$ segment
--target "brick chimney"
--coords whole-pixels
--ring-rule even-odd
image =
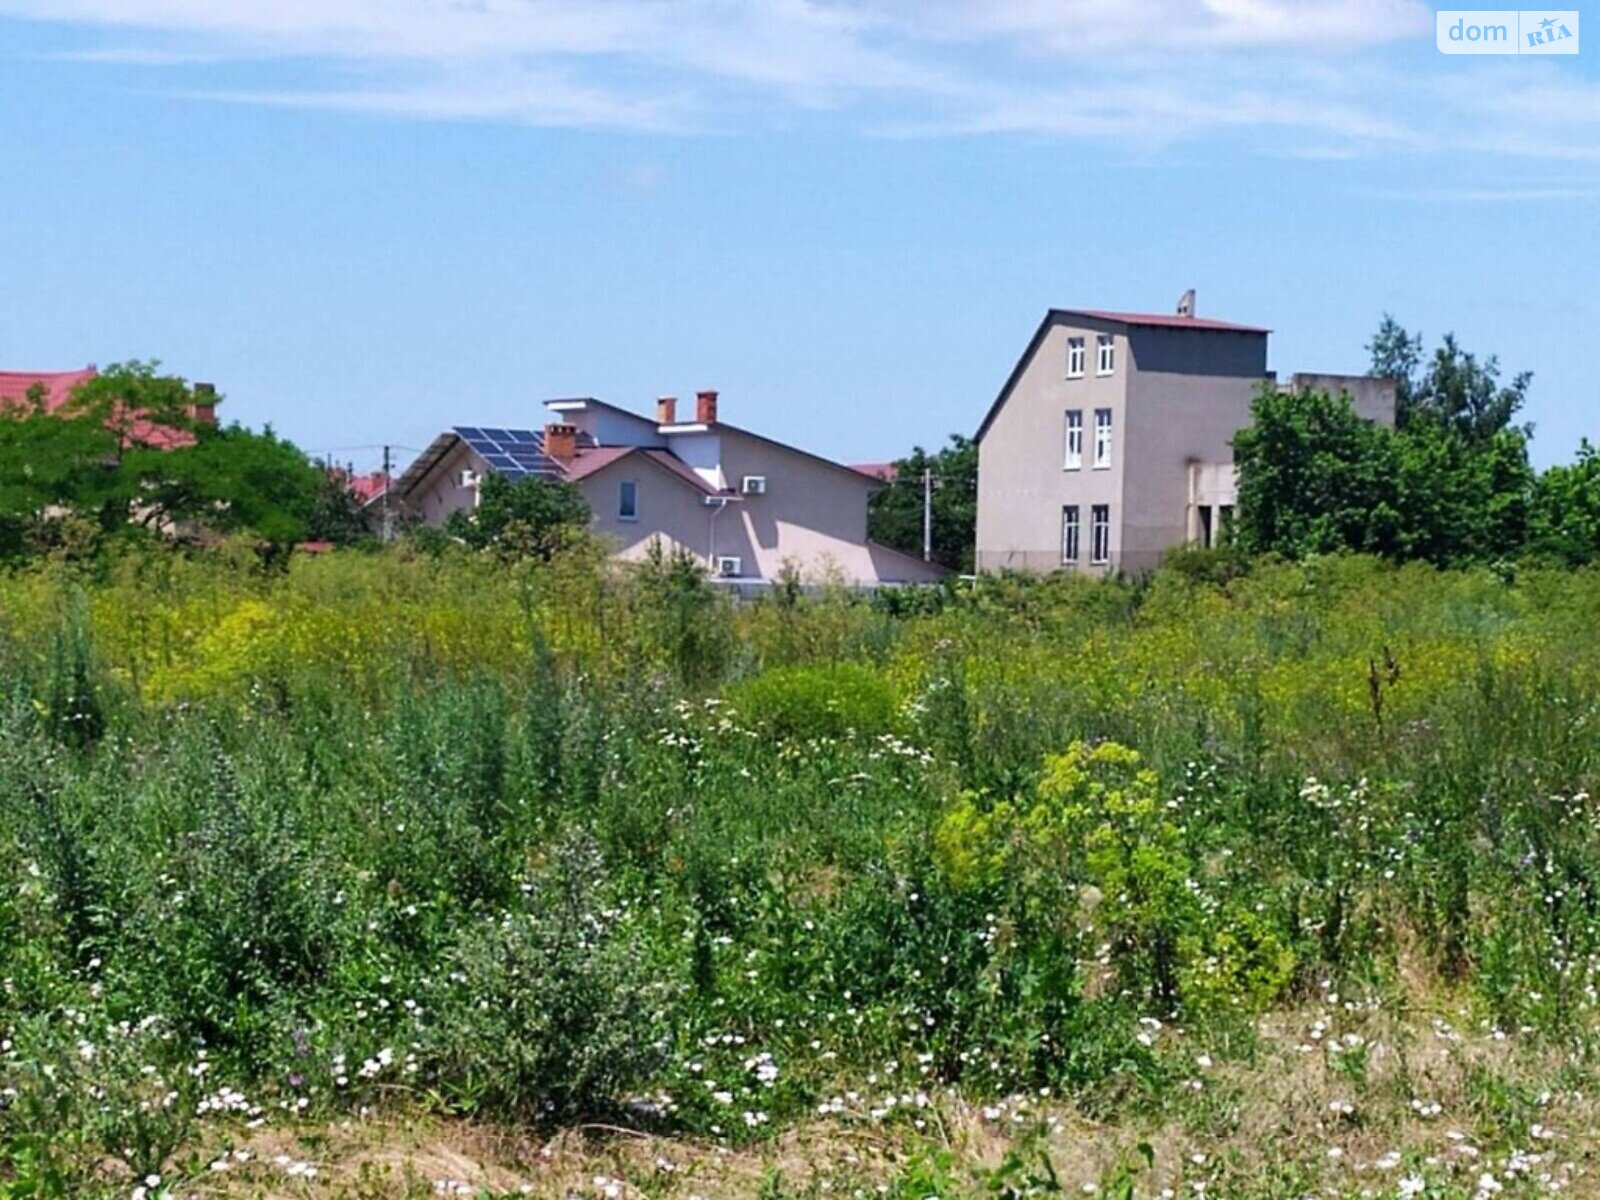
[[[676,397],[670,396],[660,396],[657,401],[657,423],[663,425],[675,424],[676,419]]]
[[[544,436],[544,451],[547,456],[559,462],[566,463],[575,458],[577,447],[576,443],[577,429],[575,425],[565,423],[553,422],[545,425]]]
[[[215,410],[216,398],[214,384],[197,382],[193,386],[192,418],[198,423],[212,425],[216,423]]]
[[[717,422],[718,402],[718,392],[713,390],[697,392],[696,415],[696,422],[703,424],[712,424]]]

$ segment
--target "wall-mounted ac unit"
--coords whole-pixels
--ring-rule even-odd
[[[736,578],[742,576],[742,561],[740,557],[734,556],[719,556],[716,560],[716,574],[723,578]]]
[[[762,475],[747,475],[742,478],[741,490],[744,495],[763,495],[767,493],[767,478]]]

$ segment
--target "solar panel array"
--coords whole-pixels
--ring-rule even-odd
[[[493,468],[511,481],[532,474],[559,478],[562,472],[556,463],[543,451],[543,432],[530,430],[457,426],[452,431],[460,437]],[[592,439],[580,435],[580,445],[593,445]]]

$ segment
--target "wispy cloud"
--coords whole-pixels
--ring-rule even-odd
[[[1428,204],[1483,204],[1487,205],[1541,203],[1568,201],[1587,202],[1600,201],[1600,187],[1542,186],[1510,186],[1506,187],[1437,187],[1402,189],[1373,189],[1363,193],[1376,199],[1406,201]]]
[[[1008,133],[1107,138],[1144,146],[1246,130],[1266,134],[1268,153],[1334,159],[1386,152],[1468,149],[1572,161],[1600,156],[1600,87],[1554,62],[1472,62],[1432,55],[1432,6],[1405,0],[983,0],[226,0],[0,0],[0,16],[60,23],[83,30],[85,45],[70,54],[87,62],[138,64],[169,73],[174,91],[227,101],[393,114],[409,118],[513,120],[560,126],[686,131],[813,114],[879,133],[979,135]],[[257,70],[249,87],[215,85],[213,77],[184,77],[197,63],[295,60],[295,86],[278,86]]]

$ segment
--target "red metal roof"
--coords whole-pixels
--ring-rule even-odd
[[[1098,310],[1062,310],[1093,318],[1138,326],[1172,328],[1184,328],[1214,331],[1227,331],[1265,334],[1271,331],[1264,328],[1198,317],[1191,317],[1172,314],[1160,314],[1117,312]]]

